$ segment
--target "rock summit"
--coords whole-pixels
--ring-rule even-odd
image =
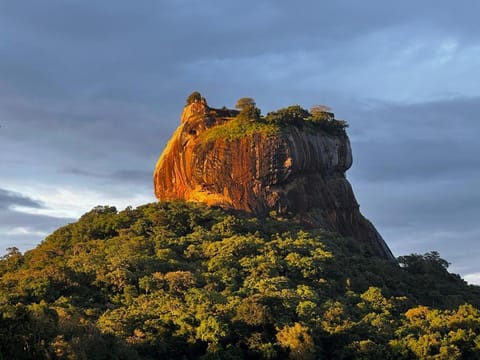
[[[351,186],[345,174],[352,164],[352,152],[350,142],[344,128],[328,131],[336,121],[332,113],[325,112],[325,119],[316,123],[298,118],[297,113],[305,111],[304,117],[311,114],[297,106],[289,107],[290,110],[252,119],[241,117],[243,111],[210,108],[200,94],[194,93],[189,98],[181,116],[181,123],[167,144],[156,165],[154,173],[154,191],[159,201],[179,199],[205,203],[209,205],[238,211],[260,217],[275,215],[313,227],[323,228],[357,240],[363,244],[369,254],[393,260],[393,254],[373,225],[361,214]],[[276,122],[279,113],[288,121]]]

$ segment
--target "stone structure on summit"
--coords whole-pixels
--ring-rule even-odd
[[[357,240],[362,243],[371,255],[392,259],[392,253],[373,225],[361,214],[351,186],[344,173],[352,166],[352,152],[348,136],[344,130],[332,134],[320,128],[295,123],[274,127],[255,127],[254,121],[266,121],[262,119],[238,121],[238,110],[210,108],[200,94],[194,93],[189,98],[181,116],[181,123],[167,144],[155,167],[154,176],[154,193],[159,201],[180,199],[205,203],[209,205],[243,212],[259,217],[265,217],[272,213],[308,226],[322,228]],[[233,128],[234,121],[243,127],[242,133]],[[236,132],[232,136],[227,130]]]

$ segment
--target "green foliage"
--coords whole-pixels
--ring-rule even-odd
[[[265,118],[266,122],[284,125],[287,124],[297,126],[308,126],[314,130],[322,130],[332,135],[343,135],[348,125],[346,121],[342,120],[336,120],[333,113],[326,111],[330,109],[323,106],[317,106],[312,108],[311,113],[304,109],[298,105],[293,105],[286,108],[280,109],[276,111],[268,113]]]
[[[470,305],[462,305],[454,310],[443,310],[433,309],[423,306],[416,307],[408,310],[403,318],[400,326],[397,331],[400,336],[390,341],[389,345],[391,346],[396,354],[400,356],[414,356],[424,359],[476,359],[480,357],[480,311]]]
[[[79,359],[230,358],[311,359],[320,357],[342,359],[480,358],[480,290],[447,271],[448,263],[435,252],[401,257],[395,262],[365,256],[366,250],[357,242],[317,229],[306,230],[283,220],[246,218],[204,206],[177,201],[151,204],[122,211],[106,206],[97,207],[83,216],[77,222],[58,229],[36,248],[24,254],[12,247],[0,261],[0,359]]]
[[[315,359],[315,347],[313,339],[309,334],[309,329],[297,322],[292,326],[286,326],[277,332],[276,337],[281,347],[289,348],[289,359],[306,360]]]
[[[311,117],[311,121],[319,125],[325,123],[327,123],[334,120],[334,114],[329,110],[332,110],[328,107],[323,105],[315,105],[310,109]]]
[[[237,119],[244,121],[259,121],[260,119],[261,111],[256,106],[254,99],[247,97],[243,98],[240,98],[237,102],[235,107],[240,110],[239,114],[237,115]]]
[[[327,118],[323,117],[319,122],[318,119],[312,118],[312,123],[318,128],[324,130],[324,131],[333,135],[341,135],[345,133],[345,129],[349,126],[347,122],[344,120],[330,119],[328,116]]]
[[[312,114],[298,105],[294,105],[268,113],[264,118],[252,98],[242,98],[237,101],[236,108],[241,110],[238,115],[225,123],[207,129],[201,133],[199,139],[200,143],[205,144],[212,142],[218,139],[222,139],[226,141],[231,141],[253,136],[257,135],[268,136],[278,133],[286,127],[291,126],[310,129],[312,131],[323,131],[328,134],[336,136],[343,136],[348,125],[345,120],[336,120],[333,113],[328,112],[314,108]]]
[[[318,104],[311,107],[310,110],[311,115],[314,116],[318,114],[327,113],[328,113],[333,114],[331,113],[330,113],[331,109],[329,106],[323,105],[318,105]]]
[[[304,121],[310,117],[310,113],[298,105],[293,105],[286,108],[280,109],[276,111],[268,113],[265,118],[266,121],[272,123],[287,124],[300,125]]]
[[[235,108],[240,110],[241,111],[247,109],[254,108],[256,105],[255,100],[252,98],[248,97],[244,97],[237,100],[237,102],[235,106]]]
[[[237,117],[229,121],[224,124],[212,127],[201,133],[198,140],[202,143],[207,143],[212,142],[218,139],[222,139],[226,141],[231,141],[253,136],[257,134],[265,136],[273,135],[281,130],[281,127],[276,124],[272,124],[261,121],[246,121],[241,117],[237,116]]]

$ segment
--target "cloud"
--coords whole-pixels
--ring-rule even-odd
[[[44,236],[48,235],[47,233],[42,231],[38,231],[28,227],[16,227],[6,231],[7,236],[8,235],[27,235],[40,236]]]
[[[86,98],[132,99],[144,103],[161,102],[164,107],[184,96],[184,89],[194,90],[203,83],[196,77],[213,71],[218,75],[223,64],[240,65],[227,73],[238,83],[254,88],[269,80],[272,73],[280,75],[284,62],[274,60],[283,57],[298,65],[312,71],[309,79],[298,79],[298,73],[291,74],[289,86],[301,81],[311,89],[319,87],[318,81],[328,81],[329,86],[346,86],[360,93],[368,82],[384,86],[371,86],[369,90],[380,94],[401,92],[397,82],[405,69],[414,69],[413,74],[425,76],[425,71],[435,72],[435,76],[445,81],[445,76],[465,67],[449,65],[447,73],[427,59],[440,59],[435,47],[451,56],[478,43],[477,20],[472,14],[480,7],[475,1],[468,1],[458,4],[408,1],[396,4],[374,1],[359,3],[351,1],[324,3],[305,1],[301,5],[280,1],[230,3],[215,1],[152,2],[136,3],[117,1],[114,5],[89,1],[64,3],[52,0],[26,6],[20,2],[2,5],[0,18],[5,25],[4,46],[0,52],[0,72],[5,92],[67,99],[72,96]],[[261,59],[270,59],[274,66],[265,75],[260,71],[243,72],[263,63]],[[416,86],[429,83],[434,77],[430,74],[429,81],[421,83],[410,77]],[[194,78],[184,70],[194,68]],[[380,67],[391,72],[378,71]]]
[[[0,133],[0,161],[7,165],[2,174],[3,181],[10,184],[25,183],[40,180],[55,183],[69,181],[81,183],[81,178],[77,175],[94,177],[99,182],[119,178],[135,181],[134,175],[146,183],[151,183],[151,176],[152,167],[172,132],[179,116],[173,119],[163,119],[141,105],[110,102],[85,101],[80,103],[47,101],[38,103],[29,103],[26,99],[17,103],[13,103],[0,99],[0,104],[5,105],[0,112],[3,124]]]
[[[72,218],[51,216],[37,213],[36,212],[48,211],[44,201],[32,198],[20,193],[0,188],[0,252],[4,248],[15,246],[22,250],[30,249],[33,243],[37,242],[55,229],[73,220]]]
[[[129,169],[118,170],[111,172],[94,172],[77,168],[65,168],[65,173],[88,178],[98,179],[102,179],[110,181],[132,182],[136,183],[139,182],[144,183],[146,179],[151,180],[152,175],[152,171],[148,170],[148,171],[133,170]]]
[[[23,251],[31,248],[46,236],[58,228],[74,221],[84,213],[98,205],[115,205],[120,210],[128,206],[138,206],[153,201],[153,197],[132,191],[138,186],[134,185],[130,189],[126,186],[111,185],[114,187],[110,191],[88,190],[77,188],[72,189],[43,184],[39,184],[34,188],[23,187],[23,193],[0,189],[0,249],[15,246]]]
[[[480,285],[480,273],[472,273],[470,274],[466,274],[463,278],[470,284],[476,285]]]
[[[475,154],[480,153],[480,146],[475,138],[478,125],[476,114],[480,113],[480,97],[475,97],[454,98],[418,103],[395,103],[368,101],[346,105],[342,108],[350,114],[346,116],[351,125],[350,132],[355,164],[348,174],[364,214],[372,220],[397,255],[414,252],[422,253],[437,250],[452,263],[452,271],[463,273],[473,272],[479,267],[471,259],[480,256],[475,249],[480,235],[477,215],[480,211],[480,197],[477,190],[480,176],[480,160]]]
[[[19,206],[31,208],[35,208],[37,209],[45,207],[40,201],[29,198],[20,194],[16,192],[0,188],[0,211],[8,210],[15,206]]]
[[[416,104],[406,104],[384,103],[365,109],[351,110],[350,133],[355,153],[355,163],[363,165],[352,168],[355,177],[370,182],[380,182],[406,180],[414,181],[420,179],[463,181],[479,176],[480,160],[475,154],[480,152],[480,146],[475,139],[475,130],[479,126],[475,114],[480,113],[480,96],[472,98],[456,98]]]

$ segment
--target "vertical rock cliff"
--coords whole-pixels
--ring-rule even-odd
[[[391,251],[373,225],[360,213],[358,204],[345,174],[352,164],[352,153],[349,139],[344,130],[333,134],[311,126],[294,125],[270,126],[257,126],[251,122],[240,123],[235,117],[238,112],[234,110],[209,108],[204,100],[192,102],[185,107],[181,119],[181,123],[166,146],[157,163],[154,174],[155,195],[160,200],[184,199],[241,211],[260,217],[266,216],[272,212],[313,227],[318,227],[352,237],[361,242],[369,254],[389,259],[393,258]]]

